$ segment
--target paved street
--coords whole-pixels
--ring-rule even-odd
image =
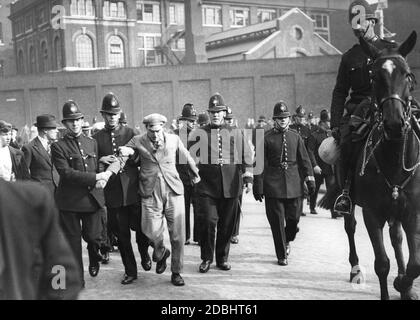
[[[144,272],[141,267],[138,251],[136,255],[139,267],[139,279],[133,284],[124,286],[120,284],[123,273],[123,266],[118,252],[111,254],[111,262],[107,265],[102,265],[98,277],[92,278],[85,271],[86,287],[80,295],[80,299],[133,299],[148,300],[183,299],[192,300],[207,299],[211,300],[224,299],[256,299],[260,300],[283,299],[301,300],[306,299],[333,300],[360,299],[364,300],[379,299],[379,284],[373,268],[374,259],[373,252],[363,221],[360,208],[356,211],[358,226],[356,233],[356,242],[361,266],[365,271],[365,283],[360,285],[350,284],[349,279],[348,246],[343,219],[333,221],[327,211],[320,210],[318,215],[309,215],[301,218],[300,230],[293,244],[288,266],[284,267],[277,265],[271,233],[265,213],[263,204],[255,201],[251,195],[244,196],[243,217],[241,224],[239,244],[231,245],[230,260],[233,268],[229,271],[222,271],[213,266],[207,274],[198,273],[200,254],[198,245],[189,245],[185,248],[184,271],[182,275],[186,283],[185,287],[174,287],[170,281],[170,258],[166,272],[160,276],[154,272],[155,264],[150,272]],[[399,295],[391,285],[397,271],[396,263],[386,227],[385,232],[385,239],[388,255],[391,260],[391,271],[388,280],[391,299],[399,299]],[[415,282],[416,291],[420,294],[420,279]],[[404,255],[408,258],[408,249],[404,241]],[[85,250],[85,269],[87,269],[87,254]],[[310,212],[305,205],[305,212]]]

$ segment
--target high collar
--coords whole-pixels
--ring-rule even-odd
[[[117,131],[122,127],[121,124],[119,124],[116,126],[112,128],[110,127],[106,124],[105,123],[105,127],[104,127],[106,131],[110,132],[115,131]]]

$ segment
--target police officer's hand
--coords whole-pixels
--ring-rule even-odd
[[[245,193],[248,194],[251,190],[252,192],[252,183],[248,182],[249,183],[244,184]]]
[[[109,165],[114,162],[118,160],[114,155],[107,155],[109,156],[105,156],[101,157],[99,161],[104,164]]]
[[[317,164],[313,169],[313,170],[316,175],[320,175],[322,174],[322,170]]]
[[[107,171],[105,172],[101,172],[96,174],[96,180],[97,182],[101,180],[104,180],[106,184],[107,181],[108,182],[109,179],[112,174],[112,172],[111,171]]]
[[[198,184],[201,180],[201,179],[199,175],[195,176],[192,178],[192,183],[194,184]]]
[[[307,180],[309,181],[306,181],[306,183],[308,190],[309,195],[311,195],[315,193],[315,182],[311,180]]]
[[[122,146],[120,147],[119,148],[119,154],[124,157],[127,157],[134,154],[134,150],[133,149],[129,147]]]
[[[263,198],[264,200],[264,195],[259,193],[255,193],[253,194],[256,201],[262,202]]]
[[[331,134],[332,136],[336,141],[338,145],[340,142],[341,135],[338,127],[336,127],[332,129]]]

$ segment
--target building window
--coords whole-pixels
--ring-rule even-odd
[[[31,31],[33,27],[32,25],[33,23],[32,15],[30,14],[28,14],[25,18],[25,31]]]
[[[31,74],[36,72],[36,59],[35,50],[33,46],[31,46],[29,52],[29,73],[31,73]]]
[[[37,24],[40,25],[41,25],[47,22],[46,9],[45,7],[40,7],[39,9],[38,7]]]
[[[202,9],[202,15],[203,25],[208,26],[221,26],[222,24],[222,11],[220,6],[208,6],[204,5]]]
[[[47,72],[48,70],[48,52],[47,45],[45,41],[43,41],[41,45],[40,70],[41,74],[43,72]]]
[[[108,66],[111,68],[122,68],[125,66],[124,63],[124,49],[123,42],[121,38],[117,36],[111,36],[108,41]]]
[[[261,23],[273,20],[276,18],[276,10],[274,9],[258,9],[257,11],[258,23]]]
[[[104,17],[119,18],[126,18],[126,13],[125,6],[124,2],[120,1],[104,1],[103,12]]]
[[[136,4],[137,15],[137,19],[138,21],[147,22],[158,23],[161,21],[160,16],[160,8],[159,3],[147,2],[141,1],[137,1]]]
[[[171,48],[172,50],[185,51],[185,38],[177,38],[179,39],[175,39],[171,44]]]
[[[230,11],[230,23],[231,27],[243,27],[249,25],[249,9],[247,8],[231,8]]]
[[[24,65],[24,57],[23,50],[19,50],[18,57],[18,61],[17,70],[19,74],[24,74],[25,70]]]
[[[56,69],[61,69],[62,67],[61,42],[59,37],[57,36],[54,40],[54,51],[56,59],[55,68]]]
[[[156,46],[160,45],[161,41],[161,35],[147,34],[142,34],[144,35],[139,35],[140,45],[139,49],[140,53],[140,66],[160,65],[164,63],[164,60],[162,54],[158,52],[155,48]]]
[[[329,15],[324,13],[313,13],[309,16],[314,20],[314,30],[326,40],[329,41],[330,36],[329,35]]]
[[[94,8],[93,1],[91,0],[71,0],[70,11],[71,11],[71,15],[76,16],[94,16]]]
[[[80,68],[93,68],[93,43],[90,37],[86,35],[79,35],[76,39],[75,43],[76,45],[76,66]]]
[[[169,11],[170,24],[179,25],[184,25],[185,23],[185,17],[184,8],[184,4],[180,4],[176,3],[177,4],[170,4]]]

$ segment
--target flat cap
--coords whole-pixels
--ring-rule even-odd
[[[143,120],[143,124],[148,125],[153,125],[160,124],[160,123],[164,124],[167,122],[167,118],[166,117],[162,115],[157,113],[153,113],[146,116]]]

